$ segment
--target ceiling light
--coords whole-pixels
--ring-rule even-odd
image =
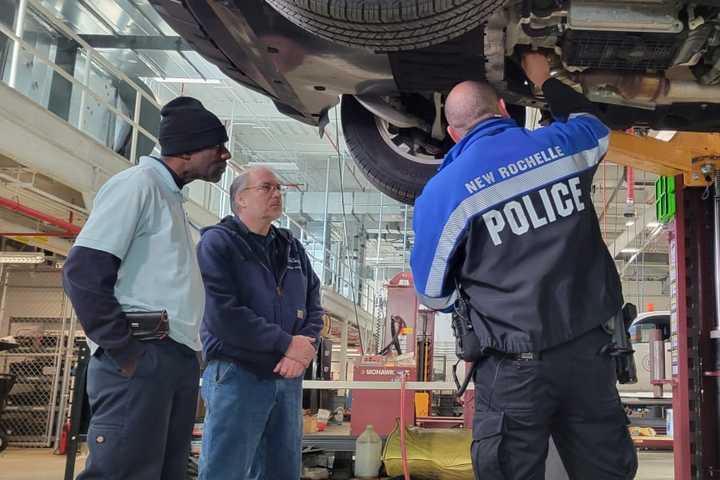
[[[625,248],[620,251],[622,253],[637,253],[641,250],[638,248]]]
[[[44,253],[40,252],[0,252],[0,263],[5,264],[39,264],[45,262],[45,257]]]
[[[250,167],[265,167],[270,168],[277,171],[299,171],[299,168],[295,162],[249,162],[248,165]]]
[[[651,228],[655,228],[661,225],[659,222],[655,221],[652,221],[648,223],[647,222],[646,227]]]
[[[199,84],[219,84],[222,82],[220,80],[216,79],[190,78],[178,77],[147,77],[146,80],[151,80],[160,83],[176,83]]]
[[[628,227],[632,226],[636,223],[632,220],[628,221],[624,224]]]

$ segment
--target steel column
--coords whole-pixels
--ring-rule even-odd
[[[715,402],[715,379],[702,373],[713,368],[713,351],[710,339],[710,332],[714,325],[714,300],[713,289],[710,283],[713,276],[711,224],[713,220],[711,202],[702,199],[703,188],[682,188],[682,178],[678,176],[677,200],[678,211],[670,237],[670,250],[671,266],[670,273],[672,298],[671,305],[673,397],[675,476],[676,480],[703,480],[717,477],[717,408]]]
[[[13,44],[11,57],[9,79],[9,86],[15,89],[17,81],[19,58],[21,47],[20,42],[16,41]],[[22,38],[24,32],[25,18],[27,10],[27,0],[20,0],[18,6],[15,19],[14,32],[17,37]]]

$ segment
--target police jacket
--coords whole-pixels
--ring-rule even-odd
[[[446,309],[455,299],[456,283],[468,298],[471,308],[471,319],[482,346],[505,352],[538,352],[568,341],[600,325],[620,309],[623,301],[620,280],[613,260],[603,240],[591,196],[592,180],[599,163],[608,150],[609,130],[598,118],[588,112],[594,108],[584,97],[555,79],[544,82],[543,89],[556,121],[547,127],[529,131],[507,118],[494,118],[481,122],[450,150],[438,172],[427,184],[415,205],[413,223],[415,239],[411,262],[415,285],[422,302],[431,308]]]
[[[301,243],[286,229],[272,227],[270,234],[274,237],[266,252],[258,248],[252,234],[244,224],[233,216],[227,216],[218,224],[204,229],[197,249],[199,264],[205,286],[206,302],[200,332],[205,359],[222,358],[234,361],[261,377],[274,377],[273,370],[287,350],[293,335],[303,335],[317,338],[323,325],[320,298],[320,282]]]

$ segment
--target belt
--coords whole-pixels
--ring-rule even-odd
[[[494,350],[486,350],[488,355],[496,356],[507,359],[515,361],[531,361],[540,360],[542,356],[542,352],[505,352]]]
[[[542,356],[541,352],[525,352],[521,353],[510,353],[506,355],[513,360],[524,361],[529,361],[540,360]]]

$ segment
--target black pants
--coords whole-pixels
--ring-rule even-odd
[[[601,347],[610,341],[610,336],[598,328],[572,341],[544,352],[539,360],[517,360],[501,356],[489,356],[480,361],[474,378],[476,410],[473,425],[472,457],[476,480],[544,480],[549,435],[552,437],[571,480],[622,480],[634,478],[637,467],[637,456],[627,428],[627,420],[617,391],[614,361],[606,355],[598,354]]]
[[[113,361],[100,350],[91,358],[88,369],[87,390],[92,413],[87,440],[89,452],[85,470],[78,476],[78,480],[181,480],[185,478],[196,407],[199,379],[199,365],[196,355],[188,348],[169,340],[155,342],[147,342],[133,376],[129,378],[122,375]]]

